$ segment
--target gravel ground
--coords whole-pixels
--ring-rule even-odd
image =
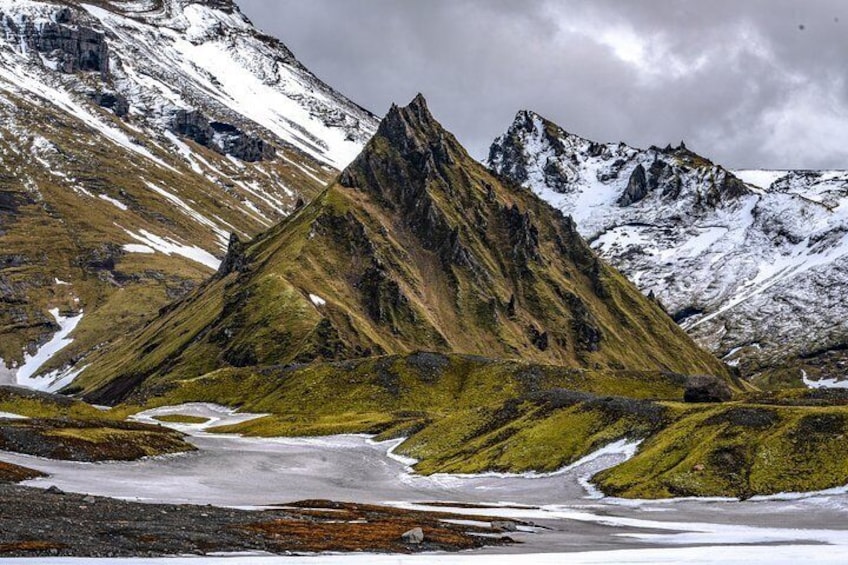
[[[250,511],[207,506],[148,504],[67,493],[54,489],[43,490],[0,483],[0,557],[31,556],[125,557],[228,552],[261,551],[277,554],[334,550],[380,552],[454,551],[510,543],[508,537],[481,537],[480,533],[493,534],[498,532],[489,528],[447,523],[442,520],[461,517],[372,506],[315,501],[293,505],[282,510]],[[416,527],[422,527],[425,542],[416,544],[403,542],[401,535]]]

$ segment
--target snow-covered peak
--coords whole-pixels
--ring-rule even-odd
[[[725,206],[736,206],[739,199],[751,194],[751,189],[729,172],[687,149],[683,143],[677,147],[638,149],[622,143],[597,143],[567,132],[552,122],[531,111],[521,111],[505,134],[496,139],[490,150],[488,165],[499,174],[528,187],[555,206],[571,214],[582,230],[591,237],[596,237],[608,226],[610,216],[658,216],[668,212],[696,217]]]
[[[82,7],[91,12],[99,10],[111,12],[118,15],[127,16],[151,24],[181,32],[191,41],[201,41],[218,36],[236,32],[255,32],[254,28],[248,18],[242,14],[236,5],[230,0],[129,0],[131,1],[79,2]]]
[[[591,241],[593,247],[646,292],[653,292],[676,320],[704,345],[753,374],[848,340],[848,308],[842,299],[848,288],[848,171],[743,171],[731,172],[688,150],[685,146],[639,150],[623,144],[596,143],[568,133],[533,112],[520,112],[507,132],[495,141],[490,152],[489,167],[535,192],[556,207],[573,216],[581,233]],[[832,374],[807,366],[811,374]]]
[[[95,60],[105,80],[100,89],[111,90],[127,100],[131,114],[171,130],[177,111],[191,112],[201,129],[214,122],[242,130],[269,144],[290,147],[337,170],[350,163],[376,129],[378,119],[313,76],[280,41],[258,32],[231,1],[154,0],[70,2],[57,3],[46,0],[0,0],[0,52],[7,50],[23,57],[5,60],[4,67],[18,70],[23,82],[36,78],[37,67],[71,73],[90,70],[89,63]],[[92,89],[89,81],[81,80],[77,86]],[[56,82],[48,73],[45,82]]]

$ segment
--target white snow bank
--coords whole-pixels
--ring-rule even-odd
[[[104,194],[99,194],[98,197],[103,200],[112,204],[117,208],[123,211],[127,211],[128,207],[123,203],[118,200],[108,196]]]
[[[787,175],[790,171],[772,170],[737,170],[732,171],[734,175],[744,182],[766,190],[770,188],[773,183]]]
[[[138,244],[127,244],[123,246],[123,250],[128,253],[149,254],[154,254],[155,250],[149,246]]]
[[[244,413],[238,413],[235,409],[220,405],[209,403],[185,403],[187,404],[160,407],[135,414],[128,419],[135,421],[145,423],[161,425],[183,431],[203,431],[212,427],[239,424],[266,416],[268,414]],[[207,418],[206,422],[195,424],[164,422],[157,420],[157,416],[177,415]]]
[[[809,379],[807,372],[802,370],[802,378],[804,385],[811,389],[848,389],[848,380],[837,380],[836,378],[828,379],[813,380]]]
[[[28,417],[13,413],[0,411],[0,419],[29,419]]]
[[[49,342],[44,345],[32,356],[26,353],[24,363],[18,370],[16,376],[17,384],[22,387],[51,392],[55,392],[71,382],[81,371],[71,372],[55,372],[39,376],[35,376],[40,368],[44,365],[56,354],[73,341],[68,337],[75,329],[83,317],[83,312],[75,316],[65,317],[61,315],[58,308],[49,311],[61,328]]]
[[[326,300],[314,294],[309,294],[309,297],[312,302],[315,306],[325,306],[326,304]]]

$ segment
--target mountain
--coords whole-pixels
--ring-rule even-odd
[[[700,348],[655,304],[617,272],[599,259],[578,234],[573,222],[529,192],[499,180],[469,156],[452,135],[433,118],[420,94],[405,109],[393,106],[364,150],[320,195],[267,232],[246,244],[234,239],[219,274],[201,288],[163,310],[157,320],[96,356],[74,385],[99,402],[116,402],[137,388],[208,373],[219,368],[274,365],[345,359],[425,350],[513,358],[571,367],[704,373],[727,377],[726,367]]]
[[[848,207],[844,206],[848,175],[841,172],[731,172],[688,150],[685,146],[639,150],[624,144],[598,144],[573,135],[538,115],[520,111],[510,129],[492,144],[488,164],[496,173],[533,191],[558,209],[573,216],[581,233],[598,253],[635,282],[645,292],[654,295],[670,313],[698,342],[763,384],[787,382],[800,385],[802,375],[811,380],[841,378],[848,333],[848,312],[841,298],[848,287]]]
[[[274,225],[292,211],[300,199],[311,199],[358,153],[377,128],[376,118],[314,77],[280,41],[259,33],[231,1],[154,0],[110,1],[0,0],[0,381],[54,389],[70,380],[92,351],[153,316],[160,307],[184,295],[215,272],[227,248],[231,232],[247,239]]]

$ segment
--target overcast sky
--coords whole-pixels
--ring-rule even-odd
[[[641,147],[685,141],[689,147],[720,163],[734,168],[848,168],[848,1],[842,0],[431,0],[235,0],[259,28],[278,37],[321,79],[380,116],[393,101],[405,104],[419,91],[424,93],[435,116],[481,159],[494,138],[506,130],[518,109],[532,109],[572,132],[597,141],[623,141]]]

